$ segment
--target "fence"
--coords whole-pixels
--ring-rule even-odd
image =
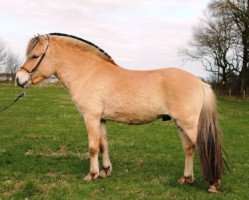
[[[230,99],[235,98],[239,98],[244,101],[249,100],[249,94],[246,89],[241,93],[239,89],[228,87],[213,85],[212,86],[216,94],[221,95],[225,95],[229,97]]]

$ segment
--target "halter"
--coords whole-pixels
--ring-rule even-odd
[[[26,70],[25,71],[29,73],[29,78],[31,81],[31,83],[33,83],[32,76],[33,73],[38,70],[38,68],[40,64],[44,58],[47,52],[49,46],[50,40],[48,35],[46,35],[48,39],[48,44],[44,53],[43,53],[41,57],[35,66],[31,71],[23,67],[23,66],[19,68]]]

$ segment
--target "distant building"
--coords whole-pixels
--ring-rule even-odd
[[[6,73],[0,73],[0,82],[7,81],[12,81],[12,78],[10,74]]]

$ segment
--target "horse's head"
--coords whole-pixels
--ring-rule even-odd
[[[51,59],[51,49],[49,37],[48,35],[43,35],[45,36],[37,36],[31,39],[27,48],[26,56],[27,56],[25,63],[19,69],[16,74],[16,82],[18,86],[23,87],[24,87],[30,84],[35,84],[39,83],[45,79],[48,78],[55,73],[55,66],[52,64]]]

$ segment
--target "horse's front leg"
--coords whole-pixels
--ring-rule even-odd
[[[112,175],[112,165],[109,158],[108,151],[107,133],[106,122],[107,121],[103,120],[101,121],[100,130],[100,150],[102,154],[102,170],[100,172],[99,176],[103,178],[107,177]]]
[[[99,150],[100,134],[100,119],[96,117],[89,115],[85,114],[84,117],[85,122],[88,135],[89,150],[90,158],[90,170],[88,174],[84,179],[84,180],[89,181],[97,179],[99,175],[99,169],[98,154]]]

